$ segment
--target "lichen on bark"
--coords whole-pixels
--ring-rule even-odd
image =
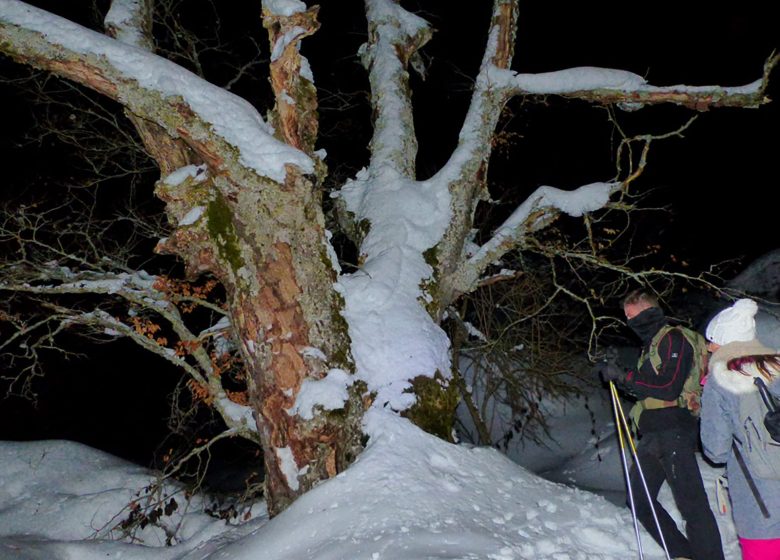
[[[238,238],[233,221],[233,213],[220,193],[216,193],[207,206],[207,228],[213,242],[216,246],[223,261],[229,263],[235,275],[244,264]]]

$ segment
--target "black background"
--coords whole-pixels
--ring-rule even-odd
[[[541,72],[576,66],[597,66],[624,69],[646,76],[652,85],[743,85],[761,77],[764,60],[780,45],[777,29],[763,2],[743,2],[715,10],[699,3],[636,3],[604,2],[521,2],[514,71]],[[702,115],[683,137],[655,143],[640,188],[655,189],[649,203],[669,206],[669,212],[650,214],[640,225],[647,238],[703,267],[728,259],[741,258],[743,263],[777,247],[778,123],[777,101],[759,109],[715,109]],[[48,364],[52,374],[39,387],[38,408],[21,399],[0,400],[0,439],[68,438],[78,440],[145,464],[165,433],[167,397],[178,376],[159,361],[136,351],[130,343],[121,342],[87,349],[90,358]],[[494,186],[508,202],[518,201],[542,183],[566,189],[612,178],[615,169],[613,129],[604,112],[584,103],[550,98],[544,105],[510,102],[513,118],[503,123],[518,135],[507,152],[490,164]],[[412,77],[416,123],[420,144],[418,163],[420,179],[435,173],[454,148],[482,53],[492,1],[418,0],[402,4],[430,21],[437,33],[423,52],[429,67],[426,81]],[[367,78],[355,55],[367,32],[361,3],[354,0],[324,0],[320,11],[321,31],[304,43],[303,52],[310,60],[323,105],[321,147],[326,148],[332,174],[346,178],[367,163],[370,111],[366,99]],[[7,181],[36,189],[29,167],[67,166],[56,145],[21,147],[19,137],[30,126],[32,109],[20,91],[0,85],[0,112],[3,123],[0,147]],[[628,131],[661,133],[678,128],[692,115],[690,111],[674,107],[653,107],[619,117]],[[259,2],[232,0],[223,4],[223,22],[230,32],[266,39],[259,18]],[[36,1],[36,5],[88,22],[84,1]],[[264,110],[271,98],[263,80],[239,84],[236,91]],[[332,93],[351,92],[349,108],[339,108]],[[768,96],[778,98],[780,74],[776,69]],[[13,64],[3,59],[0,68],[5,75],[13,74]]]

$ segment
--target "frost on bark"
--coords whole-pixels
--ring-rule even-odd
[[[227,290],[229,321],[250,375],[250,398],[265,456],[268,509],[274,515],[309,488],[345,469],[360,450],[361,422],[367,406],[405,414],[427,429],[447,438],[456,401],[451,377],[450,344],[439,324],[451,303],[480,286],[492,263],[510,251],[523,249],[529,236],[572,209],[568,201],[586,194],[591,206],[578,207],[574,215],[600,210],[631,181],[631,177],[584,185],[570,192],[542,185],[479,247],[470,244],[477,205],[488,198],[486,177],[496,123],[506,102],[513,97],[561,96],[633,109],[655,103],[676,103],[698,110],[721,106],[761,106],[769,73],[779,58],[769,60],[763,78],[742,88],[654,87],[632,73],[608,69],[578,68],[540,74],[516,74],[511,68],[518,10],[517,0],[494,0],[485,49],[457,146],[446,164],[428,180],[418,180],[415,163],[417,149],[408,67],[419,67],[419,51],[433,36],[428,23],[393,0],[365,0],[368,40],[359,53],[370,80],[373,130],[368,165],[336,192],[342,227],[351,234],[359,252],[359,271],[342,274],[331,257],[319,186],[327,171],[315,149],[318,128],[316,91],[310,69],[299,48],[302,40],[318,30],[317,9],[294,0],[264,2],[262,12],[271,47],[270,80],[275,99],[268,126],[250,104],[150,53],[148,6],[140,0],[114,0],[106,38],[14,0],[0,0],[0,51],[21,63],[32,65],[84,85],[121,103],[163,173],[155,192],[164,203],[172,233],[158,244],[158,251],[178,255],[192,277],[207,272],[218,278]],[[342,408],[300,410],[298,398],[306,384],[347,375],[349,389]],[[401,318],[390,326],[382,321],[382,314]],[[250,134],[230,127],[238,122],[251,128]],[[242,117],[221,121],[221,113]]]

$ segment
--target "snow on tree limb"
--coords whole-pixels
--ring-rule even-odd
[[[574,217],[603,208],[608,202],[611,195],[622,188],[623,183],[596,183],[585,185],[571,191],[565,191],[549,186],[542,186],[536,189],[495,231],[491,239],[484,244],[467,260],[463,262],[455,274],[453,283],[459,293],[467,293],[476,287],[480,276],[488,266],[509,251],[522,246],[526,236],[547,226],[562,212]]]
[[[0,14],[0,40],[2,51],[18,61],[52,71],[120,101],[132,112],[163,127],[172,137],[183,137],[203,159],[219,167],[222,162],[218,159],[237,150],[236,162],[259,175],[283,183],[286,176],[285,165],[293,165],[305,173],[313,172],[313,162],[306,154],[275,139],[272,130],[248,102],[200,78],[171,62],[95,32],[17,0],[2,0]]]
[[[495,0],[487,43],[467,114],[460,132],[458,145],[447,163],[429,182],[447,184],[451,195],[452,218],[448,230],[437,247],[437,274],[441,282],[440,287],[445,299],[475,288],[478,277],[496,256],[477,263],[473,257],[467,262],[463,262],[464,244],[472,229],[474,212],[480,200],[488,199],[486,178],[495,127],[505,104],[511,97],[519,95],[539,96],[552,94],[606,104],[614,103],[626,110],[634,110],[648,104],[673,103],[699,110],[723,106],[756,107],[769,101],[764,95],[770,72],[780,60],[780,56],[774,55],[766,62],[762,79],[741,87],[706,86],[702,87],[684,86],[656,87],[649,85],[642,77],[626,71],[601,68],[576,68],[537,74],[519,74],[510,70],[512,50],[506,47],[507,37],[514,37],[517,14],[517,0]],[[501,254],[510,248],[513,237],[509,235],[485,254]]]
[[[187,327],[179,310],[170,300],[168,295],[157,289],[156,284],[157,277],[149,275],[142,271],[135,273],[73,273],[63,267],[55,267],[51,269],[50,283],[0,283],[0,291],[52,296],[70,294],[102,294],[118,296],[136,308],[145,310],[164,320],[195,361],[195,365],[189,362],[168,344],[162,344],[130,324],[101,309],[87,311],[58,304],[49,304],[55,320],[60,323],[59,330],[70,325],[80,325],[108,335],[126,337],[145,350],[160,357],[180,369],[208,393],[210,402],[229,427],[237,429],[242,436],[258,442],[256,427],[251,417],[251,409],[247,406],[232,402],[227,397],[209,354],[200,342],[204,336],[213,336],[214,330],[208,330],[196,335]],[[225,311],[203,300],[197,303],[223,315]],[[18,331],[15,335],[26,336],[33,332],[31,327],[27,332]],[[42,270],[37,276],[41,279]]]
[[[304,2],[300,0],[263,0],[263,7],[268,10],[272,14],[278,16],[288,17],[298,13],[305,12],[307,8]]]
[[[371,217],[362,207],[370,206],[371,190],[374,186],[373,178],[381,176],[381,185],[395,180],[408,182],[416,178],[415,165],[418,144],[415,132],[411,96],[407,66],[410,61],[431,37],[431,30],[425,20],[404,10],[396,0],[365,0],[366,12],[368,23],[368,41],[360,46],[359,53],[363,66],[368,70],[371,95],[373,135],[369,145],[371,154],[369,166],[353,180],[348,181],[337,196],[340,209],[339,216],[342,226],[357,245],[361,244],[365,229],[356,225],[366,219],[371,223]]]
[[[155,51],[155,41],[153,35],[153,11],[152,0],[113,0],[104,20],[105,34],[121,42],[152,53]],[[183,166],[192,161],[195,155],[183,140],[169,133],[159,125],[128,110],[124,112],[132,122],[141,140],[146,152],[156,161],[162,173],[167,174],[173,169]]]
[[[603,208],[609,200],[610,195],[618,191],[623,183],[594,183],[585,185],[571,191],[565,191],[549,186],[538,187],[503,223],[494,233],[493,237],[481,247],[468,261],[472,264],[495,260],[501,256],[501,246],[511,240],[516,244],[525,234],[540,230],[548,221],[550,213],[565,213],[574,217]]]
[[[505,91],[511,95],[557,95],[605,104],[617,104],[623,109],[634,110],[646,105],[669,103],[685,106],[694,110],[704,111],[712,107],[736,107],[755,108],[769,101],[764,94],[771,71],[780,59],[780,55],[774,55],[765,62],[763,77],[742,86],[727,87],[715,85],[701,86],[680,85],[664,86],[653,86],[640,76],[627,71],[594,67],[576,67],[557,71],[534,74],[519,74],[506,69],[492,68],[489,73],[489,80],[492,86]]]
[[[449,226],[437,248],[437,272],[442,281],[442,312],[457,291],[451,284],[452,274],[460,265],[463,255],[464,245],[473,227],[475,210],[480,201],[489,199],[487,188],[487,168],[492,148],[493,135],[502,109],[507,99],[506,92],[492,86],[489,75],[493,68],[509,68],[512,59],[518,9],[517,0],[495,0],[485,49],[469,107],[460,131],[458,145],[445,165],[430,181],[449,191],[451,198],[451,217]]]
[[[388,405],[395,410],[408,410],[417,398],[411,390],[413,379],[419,377],[450,376],[449,342],[445,333],[425,308],[424,302],[432,299],[423,286],[432,282],[433,270],[423,254],[438,243],[447,226],[450,215],[449,195],[445,184],[414,180],[417,143],[414,130],[407,64],[431,34],[427,23],[390,0],[365,0],[369,27],[369,42],[361,48],[362,59],[369,72],[374,119],[370,164],[338,192],[339,200],[361,226],[364,239],[359,240],[362,265],[360,271],[340,276],[339,285],[345,300],[344,315],[348,322],[357,375],[376,396],[373,407]]]
[[[149,0],[113,0],[104,20],[107,34],[124,43],[129,44],[150,52],[154,51],[154,42],[152,38],[152,7]]]
[[[511,63],[513,51],[507,44],[507,35],[513,39],[516,29],[517,1],[495,0],[487,42],[467,114],[460,131],[458,145],[448,161],[432,180],[452,184],[467,175],[470,180],[476,169],[488,159],[492,148],[491,141],[497,120],[508,97],[506,92],[494,86],[491,76],[499,68],[508,68]],[[509,45],[513,45],[514,41],[509,41]]]
[[[365,0],[369,31],[369,41],[360,48],[362,64],[368,69],[372,93],[371,100],[374,113],[374,133],[371,142],[371,168],[389,166],[403,177],[414,178],[415,161],[417,150],[417,140],[415,135],[408,73],[406,67],[409,61],[431,38],[431,30],[425,20],[405,10],[394,0]]]

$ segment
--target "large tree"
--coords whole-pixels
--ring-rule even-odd
[[[562,213],[577,216],[602,209],[624,193],[644,167],[644,156],[653,137],[639,139],[645,150],[612,181],[590,183],[568,192],[541,185],[479,246],[472,241],[478,204],[488,200],[487,168],[495,142],[496,125],[508,100],[553,95],[634,110],[652,104],[672,103],[701,111],[716,107],[757,107],[764,103],[768,75],[778,58],[766,62],[764,75],[744,87],[656,87],[630,72],[601,68],[576,68],[538,74],[520,74],[511,70],[518,14],[518,0],[494,0],[483,56],[457,144],[446,163],[427,179],[418,181],[417,148],[408,66],[420,67],[419,50],[433,37],[429,23],[392,0],[365,0],[368,37],[359,54],[369,77],[373,127],[368,165],[334,191],[340,225],[357,247],[356,271],[341,271],[335,258],[323,210],[322,185],[328,175],[323,153],[318,150],[318,99],[311,68],[299,49],[304,39],[318,30],[318,8],[295,0],[263,0],[262,21],[270,39],[270,79],[275,101],[265,120],[253,105],[154,53],[151,1],[113,0],[101,34],[16,0],[0,0],[0,50],[11,58],[76,82],[120,103],[161,173],[155,192],[164,203],[170,230],[156,250],[179,257],[192,278],[207,274],[217,278],[226,291],[226,319],[248,374],[248,403],[265,456],[267,501],[272,515],[317,483],[345,469],[361,450],[362,420],[369,409],[388,408],[407,415],[424,428],[445,434],[452,409],[450,342],[440,324],[451,304],[486,282],[501,257],[526,247],[534,233],[546,228]],[[170,304],[171,288],[159,279],[120,269],[80,270],[49,262],[48,276],[37,267],[34,282],[24,276],[25,266],[7,268],[1,289],[39,293],[117,293],[136,306],[155,309],[184,342],[188,358],[163,351],[161,355],[185,368],[236,429],[247,429],[242,411],[226,399],[215,360],[204,350],[201,335],[182,328],[178,310]],[[96,325],[121,334],[127,324],[104,312],[74,314],[52,307],[52,317],[63,311],[62,322]],[[139,327],[152,350],[165,345]]]

